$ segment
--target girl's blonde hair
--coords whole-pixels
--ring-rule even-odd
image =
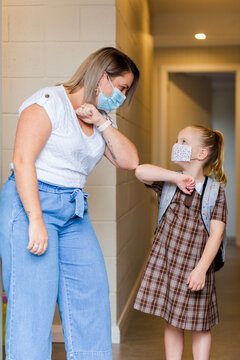
[[[134,93],[136,89],[139,78],[139,71],[137,67],[133,61],[125,54],[119,50],[115,48],[111,47],[106,47],[100,49],[88,56],[85,60],[79,67],[71,78],[66,82],[62,84],[68,89],[70,93],[74,93],[76,91],[80,88],[84,86],[84,90],[85,102],[92,103],[95,99],[99,81],[105,70],[109,77],[116,77],[122,75],[127,72],[132,72],[134,78],[131,86],[126,93],[128,106],[132,99]]]
[[[192,126],[192,127],[200,130],[201,134],[202,145],[208,149],[209,153],[206,161],[204,165],[204,175],[207,176],[214,175],[216,180],[226,185],[227,183],[227,179],[226,175],[224,171],[224,139],[223,134],[219,131],[204,127],[199,125]]]

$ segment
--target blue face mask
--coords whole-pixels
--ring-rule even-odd
[[[113,91],[111,95],[109,96],[106,95],[102,93],[101,89],[100,87],[100,92],[98,96],[98,101],[97,108],[101,110],[108,111],[114,110],[118,108],[118,107],[122,105],[126,98],[126,96],[117,88],[113,86],[110,79],[109,78],[110,83],[112,86],[113,87]]]

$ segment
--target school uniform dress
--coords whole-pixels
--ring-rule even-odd
[[[219,322],[215,283],[214,268],[213,263],[208,270],[204,288],[197,292],[189,290],[187,284],[187,280],[191,272],[197,265],[201,257],[208,239],[208,234],[201,216],[201,190],[197,191],[195,189],[191,196],[185,194],[177,188],[176,192],[156,231],[155,237],[140,287],[135,301],[134,308],[143,312],[156,315],[162,317],[170,324],[180,329],[199,331],[206,331]],[[224,189],[221,184],[219,191],[215,207],[210,220],[217,220],[226,223],[227,209]],[[154,182],[150,187],[155,191],[160,199],[163,184],[162,182]]]

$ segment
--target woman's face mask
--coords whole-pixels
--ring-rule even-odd
[[[179,144],[180,143],[177,143],[173,145],[171,156],[171,161],[174,162],[190,162],[191,158],[192,148],[192,146]]]
[[[100,86],[99,84],[100,92],[98,98],[97,108],[101,110],[108,111],[114,110],[118,108],[118,107],[122,105],[126,98],[126,97],[118,88],[114,87],[109,77],[108,78],[108,79],[110,83],[113,88],[113,91],[111,95],[109,96],[105,95],[102,91]]]

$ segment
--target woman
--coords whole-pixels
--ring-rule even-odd
[[[133,170],[138,164],[138,155],[135,146],[123,135],[118,131],[106,112],[117,108],[127,98],[130,103],[138,82],[139,72],[134,62],[116,48],[102,48],[92,54],[83,62],[70,80],[64,84],[39,90],[22,104],[19,111],[20,115],[16,135],[13,162],[14,171],[3,187],[0,200],[0,237],[4,287],[8,298],[8,309],[6,327],[6,360],[51,360],[51,329],[56,301],[58,302],[65,340],[67,359],[102,360],[111,359],[111,329],[107,278],[103,257],[87,212],[87,195],[83,190],[87,177],[104,154],[117,168]]]

